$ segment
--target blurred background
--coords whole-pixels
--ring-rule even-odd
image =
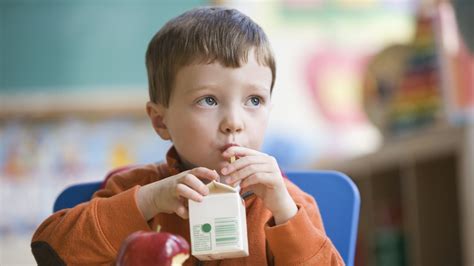
[[[149,40],[167,20],[193,7],[205,5],[223,5],[235,7],[247,14],[263,27],[272,42],[277,62],[277,78],[273,96],[274,107],[263,151],[275,156],[283,169],[333,169],[342,171],[352,177],[361,191],[362,205],[355,265],[474,265],[474,197],[471,192],[474,187],[474,56],[468,45],[473,39],[461,34],[473,28],[474,1],[458,0],[454,8],[450,1],[380,0],[263,0],[259,1],[151,0],[85,0],[71,1],[49,0],[1,0],[0,9],[0,265],[35,264],[29,248],[31,236],[38,225],[51,214],[54,199],[68,184],[103,179],[108,170],[122,165],[155,162],[163,159],[170,143],[161,141],[147,120],[145,106],[148,96],[144,55]]]

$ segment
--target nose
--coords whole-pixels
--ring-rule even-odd
[[[244,124],[242,115],[244,115],[239,112],[238,108],[229,108],[229,110],[223,111],[223,114],[220,126],[221,133],[222,132],[226,134],[236,133],[240,133],[244,128]]]

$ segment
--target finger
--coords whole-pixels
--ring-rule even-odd
[[[209,190],[207,186],[199,179],[195,175],[188,173],[180,179],[180,183],[182,183],[186,185],[192,189],[196,191],[202,195],[204,195],[204,196],[209,194]]]
[[[181,205],[176,208],[175,213],[179,216],[184,219],[188,219],[189,217],[188,209],[185,206]]]
[[[235,171],[239,170],[253,164],[267,164],[269,168],[279,169],[275,159],[271,156],[264,154],[262,155],[256,155],[243,157],[226,166],[222,169],[221,168],[221,173],[224,175],[228,175]]]
[[[257,173],[259,174],[255,174],[251,175],[245,179],[240,183],[241,188],[246,188],[255,185],[259,184],[264,185],[269,188],[273,188],[276,186],[277,178],[274,174],[268,173]]]
[[[195,177],[211,180],[215,180],[219,178],[219,174],[214,170],[209,169],[204,167],[198,167],[189,171],[188,174],[191,174],[197,176]]]
[[[231,173],[228,178],[227,181],[229,184],[233,184],[249,177],[249,176],[261,173],[270,173],[274,172],[274,168],[271,165],[267,164],[251,164],[246,166]]]
[[[240,146],[232,146],[228,148],[221,154],[226,158],[229,159],[233,156],[240,157],[256,155],[266,155],[266,154],[259,151],[244,147]]]
[[[201,194],[182,183],[178,183],[176,186],[176,195],[177,193],[178,197],[182,197],[188,199],[190,199],[197,202],[201,202],[203,198],[203,197]]]

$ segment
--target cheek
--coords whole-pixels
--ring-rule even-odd
[[[186,133],[186,130],[200,127],[199,126],[199,117],[194,114],[190,109],[185,107],[181,107],[180,109],[176,108],[172,114],[173,115],[171,115],[167,117],[168,121],[168,125],[171,131],[177,135],[181,134]]]
[[[190,130],[190,134],[199,134],[197,135],[207,134],[212,130],[215,128],[214,122],[215,120],[216,119],[209,115],[196,115],[192,116],[189,116],[183,121],[181,123],[185,129]]]
[[[266,129],[267,129],[268,119],[268,115],[266,114],[260,114],[262,115],[254,116],[254,122],[252,126],[250,139],[253,147],[255,149],[260,149],[263,143]]]
[[[204,116],[189,114],[184,114],[178,117],[174,122],[172,127],[170,128],[170,132],[172,136],[173,142],[185,142],[187,143],[192,142],[196,139],[200,140],[205,141],[206,137],[208,138],[214,135],[212,131],[214,127],[212,121]]]

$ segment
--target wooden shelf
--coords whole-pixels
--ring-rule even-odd
[[[81,92],[70,92],[62,94],[52,93],[5,94],[0,94],[0,120],[15,117],[24,117],[38,119],[58,118],[71,115],[82,117],[99,117],[122,116],[146,116],[145,106],[148,99],[145,89],[130,90],[106,91],[102,90]],[[141,91],[136,93],[131,91]]]
[[[456,126],[441,124],[414,133],[389,139],[375,152],[355,158],[328,163],[316,163],[313,167],[320,169],[332,169],[346,173],[355,181],[359,188],[362,202],[359,232],[360,241],[358,251],[363,259],[363,265],[380,265],[381,254],[380,249],[380,233],[385,226],[379,217],[392,213],[397,213],[397,209],[401,208],[401,222],[392,226],[396,235],[397,231],[403,233],[404,249],[407,265],[444,265],[448,264],[474,266],[474,196],[472,192],[474,185],[474,124]]]
[[[413,134],[409,134],[386,140],[384,144],[375,152],[351,159],[342,161],[337,161],[329,163],[316,163],[313,167],[319,169],[333,169],[344,172],[356,173],[358,177],[360,173],[365,173],[368,171],[375,171],[389,168],[398,167],[402,164],[409,163],[415,158],[425,160],[444,154],[448,154],[459,150],[463,144],[465,129],[462,127],[455,127],[444,124],[421,130]]]

